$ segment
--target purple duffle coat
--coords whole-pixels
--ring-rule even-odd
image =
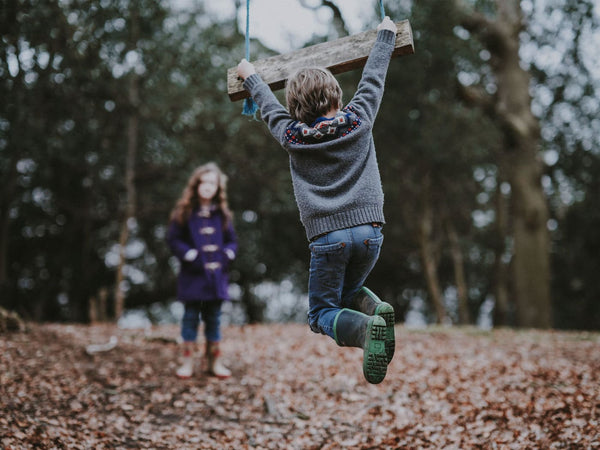
[[[237,251],[237,238],[231,223],[224,227],[225,218],[219,209],[215,208],[208,212],[197,210],[193,211],[187,223],[181,225],[174,221],[170,221],[167,237],[168,243],[172,251],[181,263],[177,284],[177,298],[183,302],[218,300],[228,300],[228,272],[229,266]],[[188,250],[196,248],[199,254],[194,261],[186,261],[184,257]]]

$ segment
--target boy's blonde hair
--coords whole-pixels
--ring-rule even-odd
[[[342,109],[342,91],[336,79],[328,69],[314,67],[300,69],[290,76],[286,84],[286,99],[288,110],[292,118],[310,125],[318,118],[329,112],[333,108]]]

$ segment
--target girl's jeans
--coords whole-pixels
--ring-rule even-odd
[[[201,317],[204,323],[204,331],[205,337],[208,342],[219,342],[221,338],[220,331],[221,306],[222,300],[215,300],[213,301],[207,301],[189,302],[185,303],[185,308],[182,323],[181,335],[184,342],[196,342],[198,331],[199,322]]]
[[[325,334],[334,337],[333,326],[335,317],[340,310],[348,305],[352,298],[362,286],[378,259],[383,239],[380,224],[367,224],[331,232],[317,238],[310,243],[309,248],[311,252],[309,283],[309,304],[308,321],[312,332]]]

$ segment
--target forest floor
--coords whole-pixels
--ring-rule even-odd
[[[305,324],[272,324],[223,327],[223,360],[233,372],[233,377],[221,381],[200,372],[188,381],[175,378],[178,326],[161,326],[146,330],[120,329],[113,325],[27,324],[27,331],[0,334],[0,448],[81,449],[149,448],[156,449],[377,449],[398,448],[467,449],[600,448],[600,334],[502,330],[486,332],[471,328],[434,328],[418,331],[396,326],[397,348],[385,380],[380,385],[370,385],[362,378],[362,350],[337,347],[330,338],[313,334]],[[91,346],[110,343],[105,349]]]

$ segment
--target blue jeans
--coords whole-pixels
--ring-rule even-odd
[[[207,301],[189,302],[185,303],[185,308],[182,323],[181,336],[185,342],[196,342],[200,318],[202,318],[204,325],[204,331],[205,337],[208,342],[218,342],[221,340],[220,329],[221,307],[222,303],[221,299],[213,301]]]
[[[367,224],[331,232],[317,238],[309,244],[309,248],[311,252],[309,283],[309,305],[308,320],[311,330],[316,333],[322,333],[334,338],[333,327],[335,317],[339,311],[347,306],[352,298],[362,286],[375,264],[379,256],[383,238],[380,225],[375,224]]]

